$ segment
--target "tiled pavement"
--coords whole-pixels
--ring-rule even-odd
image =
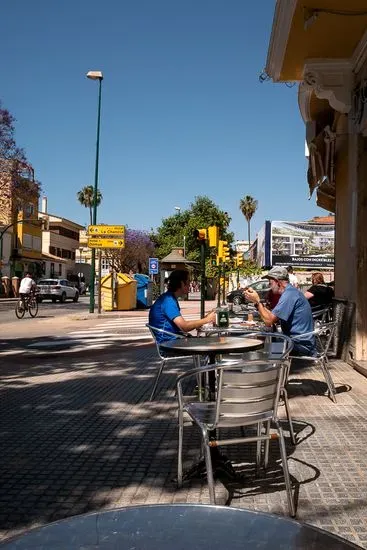
[[[199,480],[191,481],[178,492],[172,480],[176,473],[176,405],[173,390],[177,369],[172,364],[163,378],[160,392],[153,404],[146,401],[157,364],[154,346],[136,344],[121,353],[85,358],[76,357],[44,359],[29,358],[21,363],[3,361],[1,367],[0,429],[1,453],[0,525],[2,538],[30,527],[88,511],[127,505],[180,502],[209,503],[206,482]],[[311,368],[295,375],[290,385],[291,406],[298,434],[298,445],[294,449],[287,438],[289,464],[298,497],[298,518],[338,534],[367,548],[367,432],[365,428],[367,401],[367,380],[344,363],[336,361],[332,363],[332,375],[340,391],[336,406],[323,393],[326,387],[319,372]],[[266,477],[255,479],[251,461],[254,457],[254,448],[228,449],[228,453],[245,476],[241,487],[233,488],[217,480],[217,503],[223,504],[230,499],[230,505],[282,514],[287,514],[286,498],[278,463],[279,454],[274,441],[271,445],[272,460]],[[188,427],[186,431],[186,451],[187,465],[196,457],[197,442],[194,428]]]

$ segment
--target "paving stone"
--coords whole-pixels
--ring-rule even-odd
[[[24,363],[1,362],[0,371],[0,416],[2,423],[2,456],[0,470],[0,539],[39,525],[77,514],[121,506],[152,503],[210,503],[206,480],[193,480],[177,490],[172,480],[176,475],[177,461],[177,406],[173,392],[176,375],[181,371],[173,365],[163,374],[156,401],[150,403],[147,399],[158,364],[154,346],[135,347],[104,358],[92,357],[93,368],[87,369],[88,359],[68,357],[67,362],[55,356],[46,372],[37,359]],[[290,470],[298,489],[298,519],[340,535],[367,549],[367,432],[365,428],[365,412],[367,408],[367,380],[343,362],[333,360],[331,370],[337,387],[342,388],[334,405],[323,393],[325,389],[322,373],[313,367],[290,376],[290,404],[299,442],[295,448],[291,445],[285,419],[284,424]],[[243,485],[231,501],[230,506],[249,508],[287,516],[287,503],[276,443],[271,443],[268,475],[254,478],[255,445],[229,447],[225,452],[245,475]],[[198,431],[191,425],[185,427],[184,461],[187,468],[197,459],[200,441]],[[225,504],[229,494],[224,484],[216,479],[217,504]]]

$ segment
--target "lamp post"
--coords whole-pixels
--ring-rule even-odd
[[[94,183],[93,206],[93,210],[92,215],[93,225],[97,225],[97,204],[98,182],[99,160],[99,149],[100,127],[101,101],[101,96],[103,75],[101,71],[89,71],[86,76],[92,80],[98,80],[99,84],[98,104],[97,125],[96,155],[95,162],[95,176]],[[90,294],[90,303],[89,312],[94,314],[95,300],[95,271],[96,257],[95,248],[92,248]]]

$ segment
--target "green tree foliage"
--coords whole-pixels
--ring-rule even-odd
[[[89,208],[90,216],[90,224],[93,225],[93,218],[94,194],[94,187],[91,185],[82,188],[77,194],[77,199],[84,207]],[[97,189],[97,194],[96,203],[98,207],[103,199],[101,192]]]
[[[251,237],[250,224],[251,220],[257,209],[258,205],[258,201],[256,200],[252,197],[248,195],[246,196],[240,200],[240,209],[242,213],[245,217],[247,221],[248,227],[248,239],[249,245],[250,247]]]
[[[183,247],[185,240],[186,258],[195,261],[199,261],[200,257],[200,251],[198,243],[194,236],[194,229],[207,228],[212,225],[217,225],[220,229],[220,239],[227,240],[230,245],[235,237],[228,229],[231,219],[227,212],[222,211],[211,199],[206,196],[198,196],[187,210],[183,210],[178,213],[163,219],[161,224],[156,231],[151,233],[151,238],[156,246],[156,254],[159,260],[169,254],[174,247]]]

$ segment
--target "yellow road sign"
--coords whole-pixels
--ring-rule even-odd
[[[98,237],[108,235],[112,235],[120,237],[124,237],[125,231],[125,225],[88,225],[88,236],[96,236]]]
[[[91,248],[113,248],[117,249],[125,247],[125,243],[124,238],[88,238],[88,247]]]

